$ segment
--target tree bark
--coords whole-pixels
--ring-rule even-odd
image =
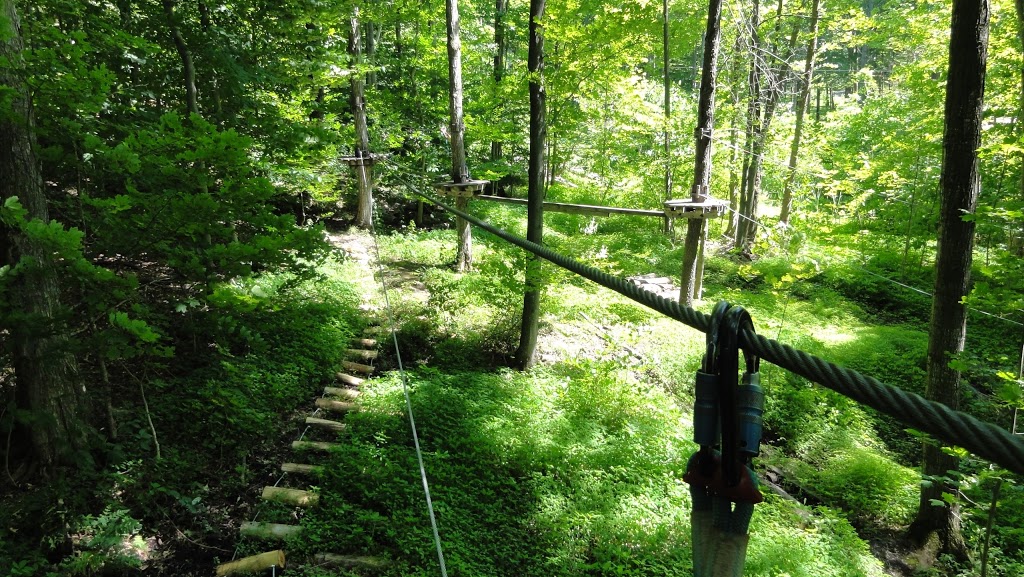
[[[670,49],[669,4],[668,0],[663,0],[663,33],[662,37],[663,43],[663,62],[664,134],[665,173],[664,178],[664,201],[672,200],[672,190],[673,186],[672,173],[671,140],[671,93],[670,70]],[[666,234],[671,234],[673,230],[673,220],[666,215],[663,225],[663,229]]]
[[[10,282],[11,302],[24,316],[23,320],[9,327],[18,406],[37,416],[27,431],[34,459],[45,470],[68,463],[73,452],[83,448],[85,431],[80,412],[84,388],[80,380],[76,358],[70,353],[68,331],[57,322],[56,316],[62,307],[58,274],[49,251],[40,246],[14,225],[0,221],[0,237],[5,245],[0,253],[0,266],[8,265],[17,270],[16,277]],[[0,61],[10,63],[0,68],[0,86],[10,91],[9,110],[0,117],[0,204],[16,196],[27,213],[26,218],[46,223],[49,219],[42,178],[35,152],[36,144],[35,128],[30,91],[24,80],[23,43],[18,15],[13,0],[4,0],[0,26],[9,30],[0,29]]]
[[[980,145],[989,24],[989,5],[987,0],[954,0],[952,10],[949,67],[946,94],[939,227],[934,294],[932,305],[927,362],[926,397],[957,409],[961,394],[960,371],[950,362],[963,350],[966,333],[967,310],[963,300],[969,293],[975,221],[964,217],[975,213],[980,187],[977,149]],[[920,502],[916,517],[908,533],[917,543],[924,543],[934,534],[940,539],[942,550],[961,559],[967,559],[967,550],[961,534],[958,505],[942,502],[942,492],[956,492],[955,478],[946,483],[936,482],[929,487],[922,487]],[[958,467],[958,460],[942,451],[940,447],[929,444],[924,449],[923,474],[943,477]]]
[[[543,75],[544,65],[544,36],[541,22],[545,8],[545,0],[531,0],[530,7],[528,65],[529,73],[530,119],[530,139],[528,176],[527,239],[540,245],[543,240],[543,204],[546,179],[545,169],[546,119],[546,98]],[[532,254],[527,263],[525,278],[524,302],[520,341],[516,356],[517,365],[525,370],[533,366],[538,333],[542,282],[541,260]]]
[[[184,82],[186,90],[186,103],[189,113],[199,115],[196,82],[196,73],[191,54],[180,31],[174,11],[176,0],[163,0],[162,5],[175,47],[182,62]]]
[[[784,186],[780,212],[780,222],[788,225],[792,206],[793,189],[804,123],[805,114],[809,101],[817,48],[818,25],[820,9],[820,0],[813,0],[810,27],[810,37],[808,44],[803,76],[801,80],[800,95],[796,104],[794,134],[791,146],[787,177]]]
[[[1024,57],[1019,63],[1019,68],[1020,80],[1018,88],[1018,99],[1017,132],[1024,131]],[[1024,47],[1024,0],[1015,0],[1014,2],[1017,21],[1017,35],[1022,47]],[[1011,249],[1020,257],[1024,243],[1024,231],[1019,230],[1012,234],[1009,242]],[[1021,199],[1024,199],[1024,171],[1022,171],[1018,183],[1018,190]]]
[[[350,105],[354,120],[356,136],[354,156],[367,159],[364,163],[355,165],[358,190],[356,225],[361,228],[368,229],[372,227],[372,168],[370,162],[369,142],[365,104],[365,83],[362,70],[358,69],[362,66],[359,24],[359,7],[354,5],[350,23],[348,38],[348,53],[355,70],[351,78]]]
[[[366,57],[368,62],[373,63],[376,57],[377,31],[377,27],[371,22],[367,22],[365,28],[365,35]],[[366,81],[368,85],[372,87],[376,85],[377,76],[375,68],[368,71]]]
[[[495,0],[494,33],[494,39],[496,47],[494,58],[493,77],[495,85],[495,92],[494,97],[498,101],[500,85],[504,77],[506,65],[505,61],[507,52],[505,17],[508,9],[508,0]],[[498,137],[491,141],[490,160],[495,163],[503,158],[503,143]],[[501,196],[505,195],[504,185],[496,181],[493,188],[496,195]]]
[[[757,30],[760,24],[758,15],[759,3],[755,1],[755,7],[751,15],[753,35],[752,62],[750,73],[750,85],[751,103],[747,110],[750,117],[748,123],[749,161],[746,165],[744,179],[745,186],[741,187],[740,216],[737,228],[737,247],[743,255],[751,255],[756,237],[758,224],[756,220],[763,174],[763,157],[771,124],[773,120],[782,88],[785,63],[795,46],[798,29],[795,25],[786,51],[779,50],[778,46],[769,46],[768,51],[779,61],[777,66],[769,66],[762,61],[764,50]],[[783,16],[783,1],[779,0],[775,16],[775,39],[780,38]]]
[[[464,140],[463,87],[462,77],[460,24],[457,0],[446,0],[447,49],[448,55],[450,131],[452,167],[451,175],[453,183],[463,183],[469,180],[469,174],[466,157]],[[470,269],[472,261],[472,235],[469,222],[460,217],[456,217],[456,227],[458,239],[456,262],[456,271],[463,272]],[[465,211],[468,206],[468,199],[459,196],[456,202],[458,209]]]
[[[714,123],[714,110],[717,75],[717,63],[721,37],[720,21],[722,4],[721,0],[710,0],[705,37],[697,120],[695,163],[691,197],[694,202],[708,199],[712,158],[712,134]],[[680,303],[691,306],[695,298],[699,298],[699,294],[695,294],[702,283],[697,279],[698,259],[705,223],[705,219],[688,219],[681,278]]]

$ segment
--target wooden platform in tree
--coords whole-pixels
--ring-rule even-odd
[[[469,180],[461,183],[449,182],[438,183],[433,185],[436,191],[443,196],[469,198],[478,196],[482,192],[489,181],[483,180]]]
[[[665,201],[664,206],[664,215],[670,218],[705,219],[717,218],[726,212],[729,204],[724,200],[712,198],[708,198],[700,201],[694,201],[691,199],[678,199]]]

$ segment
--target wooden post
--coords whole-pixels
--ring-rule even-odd
[[[280,487],[265,486],[260,497],[264,500],[287,504],[298,507],[309,507],[317,504],[319,500],[319,495],[315,493],[307,491]]]
[[[301,526],[272,523],[244,522],[240,529],[241,535],[254,538],[283,540],[294,537],[300,534],[302,530]]]
[[[717,62],[721,38],[720,23],[722,0],[710,0],[704,42],[704,54],[698,108],[698,120],[695,132],[696,144],[695,165],[691,196],[693,203],[702,202],[709,197],[710,174],[712,159],[712,132],[714,124],[714,115],[715,89],[717,74]],[[680,287],[680,304],[688,306],[692,305],[695,291],[699,291],[698,286],[703,283],[697,280],[699,246],[704,233],[705,222],[703,218],[695,218],[688,221],[684,249]]]
[[[342,365],[344,369],[351,371],[360,373],[368,375],[373,373],[374,369],[372,366],[354,362],[348,361],[342,361]]]
[[[672,200],[672,171],[671,148],[671,112],[670,67],[669,18],[669,0],[663,0],[663,79],[664,101],[664,144],[665,164],[664,187],[664,200]],[[671,234],[673,229],[673,220],[666,215],[664,221],[664,230],[665,234]]]
[[[248,573],[264,571],[273,567],[285,569],[285,555],[283,550],[277,550],[247,557],[217,566],[215,575],[221,577],[237,573]]]
[[[358,69],[362,63],[359,24],[359,7],[354,5],[351,18],[348,39],[348,52],[352,65],[356,68],[351,76],[351,87],[350,104],[356,130],[355,157],[370,159],[365,99],[363,72]],[[372,165],[368,163],[352,163],[357,175],[358,199],[356,225],[367,230],[372,227]]]
[[[463,88],[461,58],[461,42],[458,0],[446,0],[446,14],[449,75],[449,102],[452,169],[451,174],[453,184],[461,184],[469,180],[464,141]],[[472,268],[472,234],[470,224],[461,217],[456,217],[456,229],[458,238],[456,264],[456,270],[462,273]],[[468,206],[468,197],[459,196],[456,200],[456,209],[466,212]]]
[[[546,95],[543,77],[544,63],[544,34],[542,22],[545,9],[545,0],[531,0],[530,7],[528,58],[530,107],[530,136],[528,178],[527,239],[538,244],[543,244],[543,219],[546,176],[546,142],[547,138]],[[540,257],[530,256],[526,264],[524,302],[519,346],[515,355],[517,365],[524,370],[533,366],[539,328],[540,298],[543,281]]]
[[[389,563],[387,560],[375,557],[348,555],[343,555],[331,553],[321,553],[314,556],[315,561],[321,565],[337,567],[355,568],[372,570],[385,568]]]
[[[326,419],[322,419],[314,417],[306,417],[305,424],[312,427],[335,432],[339,432],[345,430],[345,424],[340,422]]]
[[[323,398],[317,398],[315,401],[315,405],[319,408],[331,412],[344,413],[354,411],[356,407],[355,403],[346,402]]]
[[[322,466],[296,463],[283,463],[281,466],[281,471],[286,473],[310,475],[316,476],[322,474],[324,469]]]
[[[709,223],[705,223],[702,227],[702,233],[698,250],[696,268],[696,273],[694,279],[694,290],[692,297],[694,301],[700,300],[703,288],[703,275],[704,271],[706,243],[708,236]]]
[[[335,449],[342,447],[342,445],[338,443],[311,441],[292,441],[292,449],[297,451],[314,450],[324,452],[329,452]]]

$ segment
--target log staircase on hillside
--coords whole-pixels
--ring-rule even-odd
[[[378,356],[377,340],[370,337],[380,332],[379,327],[371,327],[362,338],[356,340],[346,352],[346,359],[341,362],[343,371],[336,374],[337,386],[326,387],[322,395],[314,400],[315,412],[304,419],[308,436],[330,440],[308,440],[306,434],[299,440],[293,442],[291,448],[303,462],[286,462],[281,465],[282,479],[287,486],[265,486],[260,497],[264,500],[281,503],[299,508],[318,507],[320,495],[306,489],[309,480],[320,476],[325,468],[316,463],[316,453],[329,452],[340,446],[334,440],[338,432],[346,428],[343,419],[347,413],[358,410],[359,387],[375,370],[372,364]],[[277,573],[286,567],[285,549],[277,549],[219,565],[216,570],[216,576],[263,572],[275,568]],[[320,566],[370,570],[380,569],[386,565],[386,560],[371,556],[322,552],[304,561]],[[242,523],[240,536],[263,540],[281,542],[301,534],[301,525],[257,522]],[[315,415],[325,414],[328,418]]]

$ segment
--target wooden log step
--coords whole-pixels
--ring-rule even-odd
[[[281,468],[282,472],[296,474],[317,475],[321,475],[324,469],[322,466],[287,462],[282,464]]]
[[[381,558],[369,556],[343,555],[331,553],[316,554],[314,558],[317,564],[321,565],[337,567],[369,569],[382,569],[389,565],[389,561]]]
[[[341,413],[345,413],[356,410],[356,406],[354,403],[324,398],[317,398],[315,402],[317,407],[326,411]]]
[[[247,557],[216,566],[216,576],[221,577],[238,573],[248,573],[264,571],[272,567],[281,568],[285,568],[285,555],[283,550],[275,550]]]
[[[240,531],[242,536],[264,539],[269,539],[284,540],[299,535],[302,530],[300,526],[274,523],[246,522],[242,524]]]
[[[336,379],[340,382],[352,386],[356,387],[360,386],[364,383],[364,379],[355,376],[340,372],[336,373]]]
[[[313,417],[307,417],[305,420],[306,425],[325,430],[339,432],[345,430],[345,424],[337,421],[335,421]]]
[[[354,341],[354,342],[366,349],[375,348],[379,342],[375,339],[371,338],[361,338]]]
[[[336,387],[325,387],[323,394],[326,396],[331,396],[351,400],[358,397],[360,393],[356,390],[348,388]]]
[[[378,351],[374,350],[360,349],[347,349],[346,352],[347,355],[353,358],[358,358],[366,360],[375,360],[378,356]]]
[[[311,450],[327,452],[342,447],[342,445],[338,443],[311,441],[294,441],[292,444],[292,449],[300,451]]]
[[[313,492],[295,489],[269,486],[265,486],[262,493],[261,498],[264,500],[287,504],[299,507],[308,507],[317,504],[319,500],[319,495]]]
[[[349,371],[369,375],[374,372],[374,367],[367,365],[353,362],[349,361],[342,361],[343,368]]]

